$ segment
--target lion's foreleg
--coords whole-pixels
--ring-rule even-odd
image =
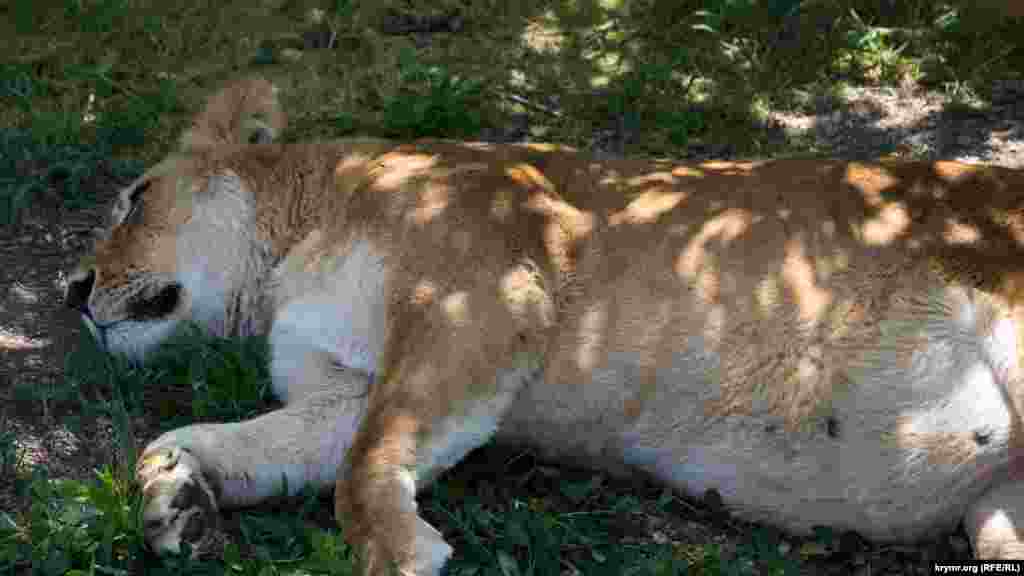
[[[220,507],[233,507],[257,504],[268,498],[286,493],[293,496],[308,487],[321,492],[334,486],[339,465],[348,449],[365,410],[368,375],[359,371],[337,369],[335,385],[309,395],[286,407],[243,422],[193,425],[170,431],[151,442],[140,457],[136,478],[143,491],[147,541],[158,551],[177,551],[183,539],[197,544],[208,535]]]

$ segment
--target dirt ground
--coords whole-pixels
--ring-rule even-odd
[[[83,328],[76,314],[62,307],[62,275],[89,244],[93,228],[102,224],[105,204],[121,183],[100,171],[92,185],[101,201],[95,209],[64,211],[55,195],[39,198],[19,226],[0,229],[0,428],[14,431],[28,461],[47,464],[53,475],[83,478],[111,458],[105,422],[93,423],[86,439],[60,422],[75,407],[45,400],[48,388],[61,385],[65,358],[81,339]],[[845,103],[823,98],[813,103],[813,113],[777,113],[771,118],[781,134],[798,135],[818,149],[840,157],[859,158],[894,152],[918,157],[960,159],[1024,168],[1024,83],[1001,85],[990,108],[948,107],[941,95],[908,88],[855,88]],[[12,508],[14,501],[0,486],[0,510]],[[962,537],[955,535],[937,546],[965,547]],[[706,155],[695,149],[694,156]]]
[[[16,444],[26,465],[45,464],[54,475],[81,478],[88,476],[92,470],[110,458],[103,454],[108,445],[83,438],[83,433],[95,433],[97,422],[74,432],[60,422],[74,408],[73,404],[51,400],[51,393],[62,386],[65,359],[82,337],[84,328],[77,314],[63,307],[63,275],[73,267],[77,258],[91,243],[94,228],[103,224],[106,203],[122,182],[113,179],[100,167],[90,184],[99,203],[94,208],[70,211],[63,208],[56,193],[41,195],[23,215],[18,225],[0,229],[0,429],[16,433]],[[0,488],[0,511],[11,505],[10,495]]]

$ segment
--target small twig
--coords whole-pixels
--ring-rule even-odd
[[[992,57],[979,64],[977,67],[980,70],[986,69],[991,65],[996,62],[1003,59],[1011,53],[1013,52],[1014,48],[1013,47],[1009,47]]]
[[[561,112],[550,108],[541,104],[533,102],[519,95],[505,92],[499,92],[498,95],[524,106],[547,114],[557,118],[561,118],[562,114]]]
[[[924,28],[887,27],[867,25],[858,20],[858,21],[866,29],[876,32],[881,35],[886,36],[899,36],[915,40],[923,39],[933,34],[931,30]]]

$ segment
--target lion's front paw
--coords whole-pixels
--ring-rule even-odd
[[[194,556],[208,542],[219,519],[216,496],[210,484],[202,473],[200,461],[189,450],[176,446],[169,446],[146,451],[137,464],[136,479],[143,491],[143,516],[145,540],[156,554],[180,553],[182,542],[188,542],[192,548]]]

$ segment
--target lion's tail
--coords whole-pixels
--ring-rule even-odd
[[[194,119],[191,126],[179,139],[182,152],[195,152],[229,144],[258,143],[270,142],[278,138],[286,126],[287,118],[280,105],[277,87],[262,77],[250,77],[232,82],[208,98],[203,109]]]

